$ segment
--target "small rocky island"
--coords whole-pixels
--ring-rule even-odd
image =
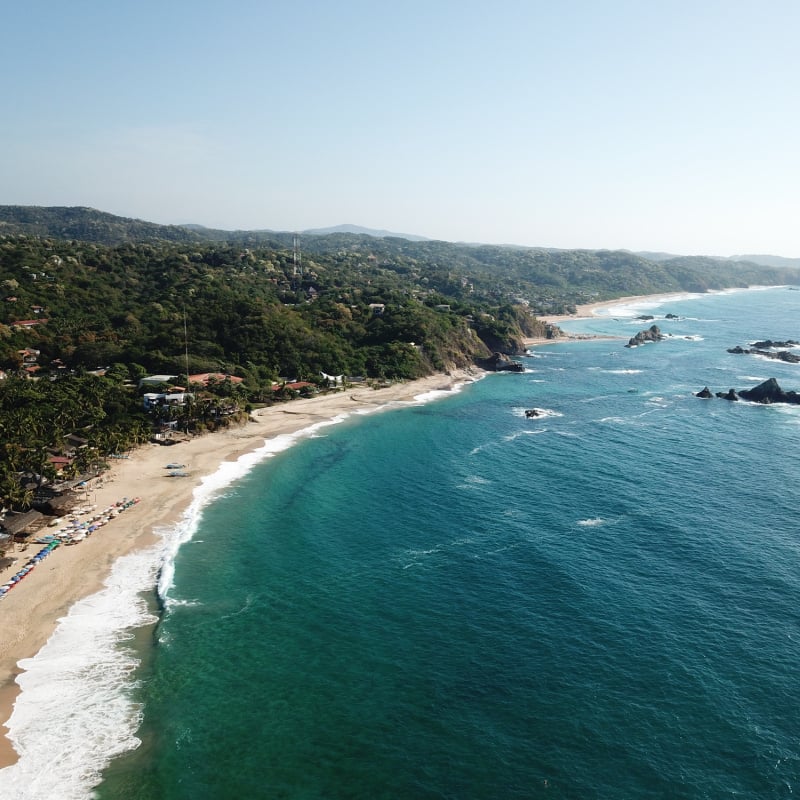
[[[647,329],[639,332],[629,340],[625,347],[632,348],[651,342],[661,341],[666,338],[657,325],[654,324]]]
[[[732,388],[725,392],[712,393],[708,386],[704,387],[700,392],[694,393],[697,398],[707,399],[716,397],[732,401],[742,399],[763,404],[783,403],[792,404],[800,404],[800,395],[794,391],[784,391],[780,386],[775,378],[770,378],[753,388],[741,390],[738,393]]]

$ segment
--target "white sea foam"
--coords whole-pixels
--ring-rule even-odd
[[[140,593],[152,587],[162,555],[159,545],[117,560],[103,590],[76,603],[58,625],[51,638],[35,657],[19,662],[25,671],[16,679],[22,690],[8,724],[9,737],[20,756],[19,762],[0,771],[0,797],[33,800],[52,798],[82,800],[89,797],[110,759],[139,745],[136,735],[142,711],[132,700],[133,681],[130,674],[138,664],[133,654],[121,646],[132,629],[155,621]]]
[[[422,404],[446,397],[452,394],[461,392],[463,388],[476,380],[480,380],[484,376],[480,376],[473,380],[456,383],[448,388],[431,390],[431,391],[414,396],[413,401],[399,401],[398,405],[418,404]]]
[[[607,369],[603,371],[609,374],[618,374],[622,375],[629,374],[639,374],[644,371],[640,369]]]
[[[549,429],[545,427],[540,427],[538,426],[534,429],[525,429],[517,431],[508,435],[504,436],[502,440],[504,443],[511,442],[521,437],[533,435],[538,435],[547,432]]]
[[[608,520],[598,517],[578,520],[576,524],[580,526],[587,527],[593,527],[603,525],[607,523]]]
[[[205,507],[260,462],[286,450],[303,437],[315,436],[321,429],[349,418],[346,413],[291,434],[279,435],[234,462],[224,461],[216,472],[204,478],[194,490],[192,502],[177,524],[156,531],[161,538],[155,546],[117,559],[102,591],[75,603],[37,655],[19,662],[23,672],[16,678],[21,690],[8,723],[8,736],[20,758],[15,764],[0,770],[0,797],[18,800],[88,800],[110,760],[140,745],[137,735],[142,711],[132,698],[136,686],[132,675],[139,663],[134,653],[123,646],[136,628],[156,622],[142,594],[156,587],[165,606],[193,604],[189,601],[170,598],[177,552],[196,532]],[[381,408],[425,403],[446,396],[450,392],[438,391],[418,395],[413,402],[387,404]]]
[[[464,490],[477,490],[486,485],[492,484],[490,480],[477,475],[471,475],[464,478],[463,482],[457,485],[457,488]]]
[[[600,317],[637,317],[644,311],[655,309],[669,302],[677,302],[702,296],[695,293],[683,293],[666,296],[653,296],[641,300],[623,302],[595,310],[592,315]]]

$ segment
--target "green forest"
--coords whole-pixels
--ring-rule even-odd
[[[52,470],[43,454],[65,452],[64,437],[75,433],[89,442],[82,459],[97,460],[146,439],[167,416],[187,430],[205,430],[233,419],[253,406],[291,397],[284,385],[300,381],[322,391],[328,387],[323,373],[353,380],[399,381],[477,363],[496,352],[520,353],[524,337],[553,334],[537,315],[571,312],[577,304],[629,295],[800,282],[800,270],[703,257],[651,259],[625,251],[562,250],[458,244],[352,234],[302,235],[264,231],[217,231],[196,227],[163,226],[86,209],[0,206],[0,368],[6,378],[0,382],[0,496],[6,505],[23,508],[31,499],[20,474],[42,477]],[[149,374],[173,376],[172,384],[198,391],[178,410],[144,412],[139,381]],[[199,372],[229,376],[204,387],[188,387],[188,376]],[[75,474],[88,467],[78,458],[70,466]]]

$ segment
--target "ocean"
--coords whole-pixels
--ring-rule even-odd
[[[530,351],[523,374],[494,374],[451,393],[437,393],[369,415],[353,415],[272,442],[206,480],[180,525],[164,531],[159,547],[119,560],[104,591],[77,604],[43,651],[28,661],[10,731],[23,758],[0,773],[0,797],[119,800],[463,798],[788,798],[800,784],[800,533],[797,525],[800,407],[698,399],[695,392],[750,388],[773,376],[784,389],[800,390],[800,365],[726,351],[759,340],[799,339],[800,291],[784,287],[662,298],[609,308],[599,317],[564,324],[569,331],[611,338],[556,342]],[[656,323],[669,338],[636,348],[623,347],[631,335]]]

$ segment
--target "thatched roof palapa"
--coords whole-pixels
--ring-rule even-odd
[[[78,493],[72,491],[68,491],[49,498],[40,506],[47,510],[55,516],[63,516],[81,503],[82,499]]]
[[[15,536],[25,532],[37,522],[42,519],[44,515],[39,512],[34,510],[20,513],[8,513],[0,525],[2,528],[3,532],[11,536]]]

